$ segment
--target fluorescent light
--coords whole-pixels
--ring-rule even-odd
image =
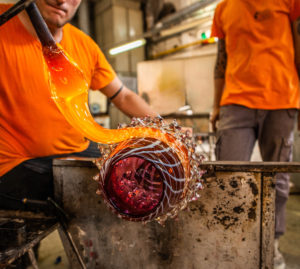
[[[186,105],[181,107],[177,110],[180,111],[185,111],[191,109],[190,105]]]
[[[146,40],[144,39],[140,39],[132,42],[127,43],[117,47],[110,49],[109,52],[110,55],[114,55],[128,51],[142,46],[146,44]]]

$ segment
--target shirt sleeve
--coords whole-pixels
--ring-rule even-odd
[[[224,39],[225,37],[225,36],[224,32],[222,28],[221,17],[222,5],[220,4],[218,4],[215,10],[212,27],[211,30],[211,37],[216,37],[220,39]]]
[[[300,0],[290,0],[290,17],[291,21],[295,21],[299,16],[300,18]]]
[[[105,56],[99,47],[95,44],[95,62],[94,71],[92,77],[90,88],[94,90],[98,90],[101,89],[106,86],[111,82],[113,81],[116,76],[116,74],[112,67],[107,60]]]

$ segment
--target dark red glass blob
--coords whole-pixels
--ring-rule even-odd
[[[140,217],[154,211],[161,201],[163,195],[164,187],[161,173],[154,164],[140,157],[131,156],[117,161],[110,169],[109,175],[106,179],[104,188],[110,201],[119,212],[131,216],[138,216]]]

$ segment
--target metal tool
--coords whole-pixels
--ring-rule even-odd
[[[70,233],[67,228],[67,224],[68,218],[65,212],[52,198],[48,197],[47,201],[48,203],[52,208],[55,212],[55,214],[58,218],[61,225],[62,229],[68,240],[77,258],[80,265],[83,269],[86,269],[86,266],[76,246]]]
[[[56,46],[56,43],[48,27],[40,13],[35,3],[35,0],[20,0],[14,5],[9,9],[7,11],[0,15],[0,26],[2,25],[25,9],[30,19],[39,39],[43,46]]]
[[[0,15],[0,26],[2,25],[12,18],[18,14],[22,11],[32,3],[36,0],[21,0],[19,1],[5,12],[4,13]]]
[[[22,202],[29,205],[33,206],[38,206],[45,207],[45,209],[49,208],[50,205],[50,209],[55,215],[58,219],[61,225],[62,229],[68,240],[71,246],[74,253],[77,258],[81,268],[86,269],[86,267],[80,254],[73,240],[71,235],[68,230],[67,221],[68,223],[68,217],[64,210],[51,198],[49,197],[48,196],[47,201],[43,201],[27,199],[23,199]]]
[[[43,210],[43,211],[47,212],[51,211],[57,218],[61,226],[63,231],[67,238],[76,257],[82,269],[86,269],[86,266],[77,248],[69,231],[68,230],[68,226],[67,224],[69,219],[66,213],[65,212],[52,198],[48,197],[46,201],[28,199],[26,198],[20,199],[10,196],[11,195],[0,194],[0,197],[18,202],[24,204],[28,205],[32,210],[35,209]]]
[[[34,2],[32,2],[25,8],[27,13],[28,13],[30,19],[39,39],[43,46],[48,46],[48,47],[52,46],[56,46],[56,43],[46,23],[41,15],[39,10]]]

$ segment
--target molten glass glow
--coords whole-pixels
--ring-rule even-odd
[[[150,162],[138,157],[129,157],[120,160],[112,166],[110,173],[105,182],[105,188],[107,192],[107,196],[112,203],[120,213],[135,217],[147,215],[152,212],[158,206],[163,194],[163,181],[159,170]]]
[[[194,147],[187,136],[180,131],[180,127],[175,124],[166,125],[160,118],[152,119],[148,118],[142,119],[134,119],[131,125],[125,128],[114,130],[104,128],[94,121],[88,106],[88,84],[81,70],[77,65],[59,46],[55,47],[44,47],[43,52],[49,72],[49,79],[52,97],[61,112],[69,123],[86,137],[93,141],[104,144],[114,144],[109,153],[103,155],[103,159],[96,162],[100,170],[99,179],[99,190],[103,195],[105,200],[113,211],[125,219],[137,221],[149,221],[155,218],[161,223],[169,216],[175,216],[179,210],[186,207],[187,202],[195,198],[197,190],[201,187],[201,175],[197,169],[197,164],[194,154]]]
[[[93,118],[89,110],[88,103],[88,85],[82,71],[74,61],[59,46],[53,48],[43,47],[43,52],[49,72],[49,79],[52,97],[58,107],[69,123],[86,137],[91,140],[99,143],[108,144],[118,143],[119,142],[136,137],[150,137],[158,139],[177,149],[180,158],[187,170],[189,170],[187,151],[186,147],[171,134],[161,132],[159,129],[153,128],[138,127],[136,128],[126,128],[115,130],[107,129],[100,126]]]

